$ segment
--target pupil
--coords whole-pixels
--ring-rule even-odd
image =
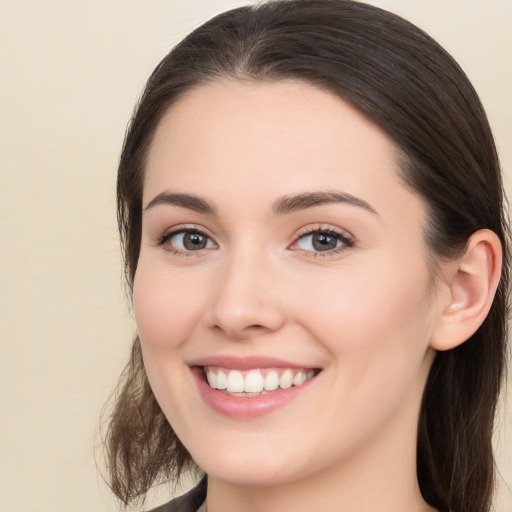
[[[336,248],[337,243],[337,239],[333,236],[324,234],[315,234],[313,238],[313,245],[316,250],[320,251],[324,251]]]
[[[198,233],[186,233],[183,240],[183,243],[186,249],[191,250],[196,250],[205,248],[206,244],[206,237]]]

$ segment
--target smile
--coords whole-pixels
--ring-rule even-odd
[[[205,357],[191,361],[189,365],[200,395],[206,404],[216,413],[222,416],[240,420],[248,420],[272,414],[284,407],[292,406],[302,396],[310,396],[311,390],[319,387],[314,383],[321,380],[322,368],[307,367],[297,363],[275,358],[255,356],[245,357],[235,357],[223,355]]]
[[[216,366],[207,366],[202,369],[206,380],[210,387],[217,390],[222,391],[233,396],[248,397],[265,395],[278,389],[285,390],[295,386],[299,386],[312,379],[316,374],[315,370],[309,369],[287,368],[275,368],[253,369],[248,370],[228,369]]]

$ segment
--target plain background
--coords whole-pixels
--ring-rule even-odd
[[[211,15],[246,2],[230,0],[0,0],[0,399],[0,511],[112,511],[116,505],[97,471],[99,415],[127,358],[134,325],[122,286],[121,265],[115,221],[115,172],[126,124],[147,76],[172,45]],[[512,167],[512,0],[381,0],[372,3],[398,13],[427,30],[459,60],[480,93],[495,133],[511,196]],[[496,440],[501,475],[498,512],[512,511],[512,401],[509,397],[508,415],[503,415]],[[164,499],[165,489],[151,503]]]

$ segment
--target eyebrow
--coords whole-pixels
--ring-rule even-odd
[[[277,199],[273,205],[272,210],[274,215],[279,216],[318,206],[325,204],[342,203],[361,208],[373,214],[378,215],[377,211],[367,202],[360,198],[348,193],[336,191],[320,191],[316,192],[307,192],[294,195],[286,195]],[[215,215],[217,210],[214,206],[206,200],[193,194],[183,193],[174,193],[166,191],[159,194],[148,203],[144,210],[145,211],[158,205],[172,205],[190,209],[199,213]]]
[[[283,196],[276,201],[273,206],[273,211],[275,215],[285,215],[297,211],[325,204],[339,203],[343,203],[361,208],[373,214],[378,215],[377,211],[367,202],[360,198],[348,193],[336,191],[317,191],[319,192],[303,193],[291,196]]]
[[[192,194],[180,193],[162,192],[152,199],[144,209],[145,211],[158,205],[172,205],[190,209],[199,213],[209,214],[214,215],[216,212],[216,208],[204,199]]]

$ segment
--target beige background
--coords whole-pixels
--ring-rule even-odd
[[[114,186],[116,165],[127,120],[147,76],[168,49],[194,27],[215,13],[246,2],[222,0],[0,0],[0,390],[0,511],[115,511],[115,504],[97,472],[94,456],[101,407],[112,390],[128,353],[133,323],[121,285],[120,259],[115,222]],[[384,0],[372,2],[401,14],[425,28],[459,59],[480,93],[493,125],[511,193],[512,157],[512,0]],[[497,438],[501,474],[499,512],[512,511],[512,493],[503,482],[512,487],[512,402]]]

